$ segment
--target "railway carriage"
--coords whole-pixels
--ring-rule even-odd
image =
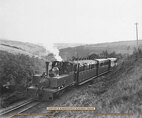
[[[113,67],[117,66],[117,58],[106,58],[109,59],[111,62],[111,67]]]
[[[98,76],[103,74],[109,71],[111,67],[111,61],[108,59],[96,59],[98,62]]]
[[[117,62],[112,59],[97,59],[95,60],[81,60],[69,62],[60,62],[56,61],[51,63],[47,62],[46,63],[46,73],[45,73],[42,75],[36,75],[33,77],[32,84],[31,86],[27,88],[28,92],[28,95],[33,98],[36,99],[43,101],[53,100],[53,98],[59,96],[63,94],[64,90],[68,87],[76,85],[81,85],[87,82],[92,80],[97,77],[110,71],[110,69],[112,65],[112,63],[114,64]],[[111,62],[112,61],[114,62]],[[51,66],[52,65],[52,68]]]
[[[97,68],[98,62],[94,60],[80,60],[82,61],[77,61],[74,63],[78,63],[79,67],[78,65],[78,78],[75,79],[78,79],[78,83],[76,84],[81,85],[91,80],[96,77],[97,77],[97,70],[98,72]]]

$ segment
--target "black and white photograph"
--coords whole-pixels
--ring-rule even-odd
[[[0,0],[0,118],[142,118],[142,12],[142,0]]]

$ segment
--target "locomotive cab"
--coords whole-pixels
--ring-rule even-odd
[[[49,88],[56,89],[58,89],[66,87],[70,85],[70,82],[71,84],[74,80],[74,73],[73,64],[69,62],[57,62],[56,60],[56,65],[54,61],[53,64],[54,62],[54,67],[52,67],[52,71],[49,71],[49,75],[48,78],[50,82]],[[54,74],[52,75],[52,77],[50,73]],[[48,71],[48,68],[47,69]]]

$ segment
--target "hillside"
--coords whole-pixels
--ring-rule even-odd
[[[44,47],[34,44],[25,42],[14,41],[8,40],[0,40],[0,50],[9,52],[10,53],[16,54],[20,53],[18,54],[23,54],[31,56],[35,55],[36,56],[41,56],[45,55],[46,51]]]
[[[25,97],[24,92],[29,84],[29,82],[34,74],[43,74],[41,73],[45,72],[45,63],[44,59],[38,58],[37,57],[44,55],[45,51],[45,50],[43,47],[36,45],[28,43],[20,42],[16,41],[0,40],[0,101],[0,109],[1,107],[5,107],[10,103],[6,103],[6,101],[9,102],[8,100],[2,102],[2,98],[1,97],[4,96],[6,97],[9,96],[15,92],[20,91],[23,93],[23,97],[24,95]],[[2,89],[1,89],[3,85],[7,84],[7,82],[9,82],[11,87],[9,92],[6,92]],[[15,100],[11,100],[11,103],[16,101],[16,100],[21,99],[21,98],[15,96]]]
[[[84,45],[86,44],[68,43],[56,43],[54,44],[60,51],[59,55],[65,60],[69,58],[72,58],[73,56],[78,57],[87,57],[87,56],[92,54],[93,53],[98,54],[102,53],[102,52],[107,50],[109,54],[115,51],[116,53],[127,54],[132,54],[136,45],[136,42],[134,41],[119,41],[121,42],[104,43],[96,44],[92,44]],[[0,50],[9,52],[14,54],[18,54],[18,53],[27,55],[31,56],[42,57],[46,55],[47,57],[47,54],[46,49],[42,46],[35,44],[24,42],[15,41],[7,40],[0,40]],[[139,45],[141,48],[142,44],[142,40],[139,41]]]
[[[100,77],[96,79],[93,81],[91,86],[84,86],[84,88],[79,91],[72,96],[68,101],[64,101],[64,103],[61,103],[55,106],[87,106],[96,107],[96,111],[56,111],[54,118],[58,117],[59,118],[64,118],[68,117],[73,118],[121,118],[141,118],[142,116],[142,64],[142,53],[141,51],[137,54],[137,58],[136,59],[136,54],[134,54],[128,57],[121,62],[120,63],[116,68],[114,68],[112,72],[105,76]],[[107,115],[102,115],[102,113],[113,113],[112,115],[106,114]],[[122,113],[118,115],[114,115],[114,113]],[[129,115],[126,113],[130,113]]]
[[[15,41],[9,40],[4,40],[0,39],[0,50],[10,52],[8,53],[17,54],[23,54],[31,56],[33,56],[33,55],[37,57],[47,56],[48,52],[49,51],[46,51],[45,47],[35,44],[26,42]],[[81,44],[75,43],[55,43],[54,46],[58,48],[56,49],[61,49],[69,47],[74,47],[79,46],[84,44],[79,43]]]
[[[84,45],[86,44],[78,43],[56,43],[54,44],[56,48],[57,47],[58,49],[62,49],[70,47],[75,47],[83,45]]]
[[[105,43],[85,45],[75,47],[71,47],[62,49],[60,49],[60,54],[63,59],[70,58],[74,57],[72,56],[78,57],[76,56],[81,57],[86,57],[91,54],[93,53],[98,54],[99,54],[103,51],[106,51],[107,49],[108,53],[112,53],[114,50],[116,53],[127,54],[132,54],[134,50],[134,49],[136,46],[136,41],[121,41],[119,42]],[[142,44],[142,40],[139,41],[139,45],[141,48]]]

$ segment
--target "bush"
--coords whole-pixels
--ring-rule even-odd
[[[28,81],[28,80],[32,78],[33,74],[37,73],[41,73],[43,72],[45,68],[45,64],[43,60],[33,57],[30,57],[26,55],[21,54],[15,55],[4,51],[0,51],[0,85],[6,84],[6,82],[10,81],[10,84],[14,85],[16,90],[19,90],[19,88],[22,88],[26,86]]]

